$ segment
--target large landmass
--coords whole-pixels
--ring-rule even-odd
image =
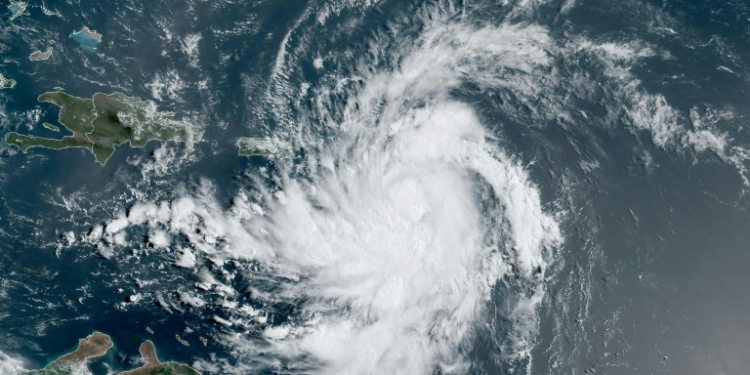
[[[81,374],[87,372],[86,364],[88,359],[103,356],[113,345],[109,336],[100,332],[95,332],[84,339],[80,339],[77,349],[56,359],[43,369],[29,371],[24,373],[31,375],[64,375]]]
[[[43,369],[26,371],[22,374],[29,375],[73,375],[90,373],[87,364],[89,359],[103,356],[113,345],[111,338],[107,335],[100,332],[95,332],[84,339],[80,339],[77,349],[56,359]],[[158,359],[154,344],[150,341],[145,341],[140,348],[141,359],[144,364],[140,367],[132,370],[121,372],[116,375],[200,375],[197,371],[186,365],[174,362],[162,362]]]
[[[199,373],[192,368],[186,365],[174,362],[161,362],[157,357],[154,344],[150,341],[146,341],[141,345],[140,350],[141,357],[143,364],[141,367],[132,370],[119,373],[118,375],[174,375],[198,375]]]
[[[172,112],[158,112],[153,102],[147,102],[118,93],[108,95],[97,93],[90,99],[80,98],[61,92],[49,92],[37,97],[40,102],[52,103],[60,108],[59,123],[74,133],[61,139],[40,137],[10,132],[5,139],[7,143],[18,147],[24,152],[33,147],[41,147],[58,150],[68,148],[84,148],[93,153],[97,161],[104,165],[115,151],[115,147],[127,142],[134,147],[142,147],[152,140],[164,141],[173,140],[192,144],[201,136],[190,123],[174,120]]]

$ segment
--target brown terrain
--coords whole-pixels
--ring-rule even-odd
[[[64,355],[58,358],[43,369],[35,372],[41,374],[49,375],[68,374],[79,368],[85,368],[88,359],[102,356],[113,346],[113,342],[109,336],[100,332],[95,332],[83,339],[79,339],[78,347],[72,352]]]

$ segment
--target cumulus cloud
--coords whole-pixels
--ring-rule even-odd
[[[20,373],[24,370],[23,365],[23,360],[9,355],[2,352],[0,352],[0,375],[15,375]]]
[[[196,263],[196,256],[188,249],[184,248],[179,250],[177,258],[174,264],[175,266],[183,268],[193,268]]]
[[[201,307],[205,305],[205,301],[199,297],[191,293],[183,291],[182,290],[179,294],[180,300],[182,303],[187,304],[194,307]]]
[[[581,38],[568,47],[591,54],[603,64],[605,76],[612,78],[618,105],[622,106],[626,123],[632,124],[632,130],[646,130],[651,136],[652,142],[658,147],[675,149],[679,151],[690,150],[699,153],[708,151],[733,164],[744,174],[744,161],[748,152],[743,147],[731,144],[727,136],[715,127],[718,122],[732,118],[733,114],[729,111],[719,111],[708,107],[703,114],[694,106],[686,115],[672,106],[664,95],[657,93],[650,93],[643,89],[641,81],[634,77],[630,69],[642,59],[654,57],[658,55],[653,48],[641,42],[635,41],[617,43],[611,42],[597,43]]]
[[[171,242],[171,237],[166,231],[162,230],[154,229],[149,233],[148,238],[148,243],[152,246],[156,248],[166,248],[170,246]]]

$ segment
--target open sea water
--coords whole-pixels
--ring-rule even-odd
[[[29,2],[26,10],[11,21],[11,8],[1,9],[0,72],[18,84],[0,93],[0,136],[12,131],[50,137],[63,137],[42,127],[42,121],[57,124],[58,109],[35,101],[38,94],[58,88],[79,97],[118,91],[150,101],[201,128],[204,138],[194,146],[153,142],[142,149],[121,145],[104,167],[83,149],[21,151],[2,143],[0,153],[0,374],[45,366],[95,329],[111,335],[116,347],[89,367],[97,375],[135,367],[141,341],[153,340],[161,359],[187,363],[206,374],[744,374],[750,366],[745,352],[750,343],[748,276],[748,150],[749,6],[743,1],[603,0],[397,1],[109,1]],[[280,147],[270,156],[239,157],[235,143],[239,137],[269,137]],[[96,51],[85,50],[69,35],[85,26],[104,36]],[[27,55],[53,46],[51,59],[32,63]]]

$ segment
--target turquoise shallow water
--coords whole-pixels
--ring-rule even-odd
[[[69,34],[71,38],[78,42],[83,49],[90,52],[94,52],[97,50],[97,46],[101,43],[101,35],[99,35],[94,32],[87,30],[83,29],[80,31]]]

